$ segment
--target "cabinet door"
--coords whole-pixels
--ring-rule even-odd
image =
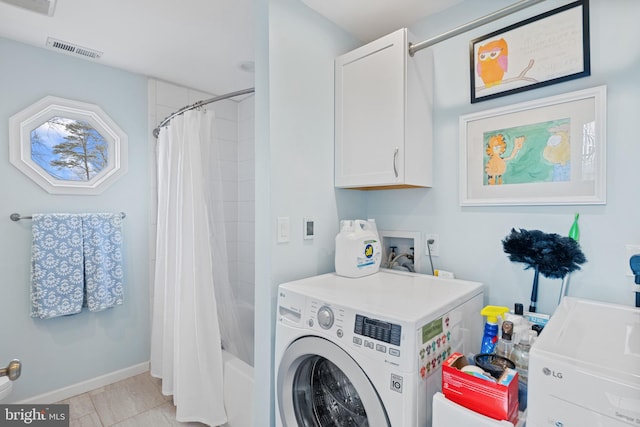
[[[404,181],[405,84],[405,67],[407,51],[406,30],[402,29],[337,58],[335,64],[335,103],[335,186],[340,187],[360,187],[398,184]]]

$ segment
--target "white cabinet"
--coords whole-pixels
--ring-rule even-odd
[[[409,42],[407,29],[401,29],[335,59],[335,186],[343,188],[372,189],[426,187],[432,186],[432,117],[431,113],[433,69],[431,50],[424,50],[411,57],[408,52]]]

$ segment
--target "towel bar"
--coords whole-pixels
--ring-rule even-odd
[[[10,219],[13,221],[18,221],[22,219],[32,219],[32,216],[22,216],[18,213],[13,213],[10,215]],[[126,217],[126,213],[122,212],[120,212],[121,216],[124,219]]]

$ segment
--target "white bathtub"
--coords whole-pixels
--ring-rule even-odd
[[[247,354],[244,358],[249,360],[243,360],[232,354],[223,350],[224,368],[224,384],[225,406],[228,418],[227,427],[252,427],[253,413],[253,399],[254,377],[253,359],[254,345],[254,307],[246,303],[239,303],[237,307],[238,323],[241,336],[239,337],[244,346]]]
[[[246,302],[240,301],[237,306],[237,316],[238,326],[241,335],[240,339],[244,347],[243,352],[239,356],[242,360],[251,366],[254,365],[254,317],[255,315],[254,306]]]
[[[241,360],[230,353],[223,350],[224,369],[223,373],[224,377],[224,392],[225,408],[227,413],[228,421],[226,427],[253,427],[253,399],[254,377],[254,368]]]

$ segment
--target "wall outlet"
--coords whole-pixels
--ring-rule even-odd
[[[625,262],[625,266],[626,276],[633,277],[634,275],[630,267],[630,259],[633,255],[640,254],[640,245],[634,244],[627,244],[626,247],[626,256],[624,262]]]
[[[429,253],[435,257],[439,256],[439,236],[436,234],[427,234],[425,237],[425,253],[428,257]],[[429,244],[429,240],[433,240],[433,243]]]

